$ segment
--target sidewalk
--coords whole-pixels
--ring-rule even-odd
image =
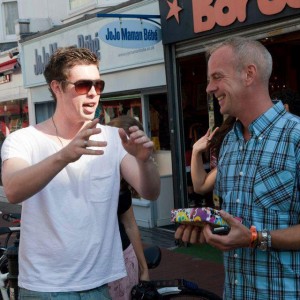
[[[163,228],[140,228],[141,236],[145,247],[153,245],[156,245],[160,247],[162,251],[162,257],[160,265],[155,269],[150,270],[150,275],[151,279],[156,280],[175,279],[182,278],[197,283],[200,288],[209,290],[221,296],[223,291],[224,273],[223,264],[219,262],[203,259],[186,254],[185,253],[184,249],[180,249],[183,253],[180,253],[175,252],[177,246],[175,245],[174,236],[174,230],[167,230]]]

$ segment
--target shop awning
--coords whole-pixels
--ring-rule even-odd
[[[16,68],[16,66],[18,63],[17,59],[11,59],[11,60],[4,62],[0,64],[0,74],[1,74],[12,71]]]

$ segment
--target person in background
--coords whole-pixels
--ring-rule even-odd
[[[136,126],[131,127],[129,137],[124,129],[101,125],[94,117],[104,85],[99,73],[99,61],[97,55],[85,48],[65,47],[57,50],[50,58],[43,72],[56,103],[56,108],[53,116],[41,123],[17,130],[7,137],[2,147],[2,175],[4,191],[10,203],[22,203],[22,231],[19,250],[19,274],[18,281],[20,288],[19,299],[110,299],[107,283],[126,276],[117,218],[117,211],[121,176],[143,197],[150,200],[156,200],[160,192],[160,177],[156,166],[151,159],[153,144],[143,131]]]
[[[144,251],[139,230],[136,222],[132,205],[132,196],[130,188],[126,181],[122,178],[119,198],[118,211],[118,217],[120,233],[122,244],[124,258],[127,274],[127,276],[117,280],[108,284],[110,294],[113,300],[131,300],[131,291],[134,285],[138,284],[139,280],[148,281],[150,280],[146,260],[144,255]],[[142,124],[134,118],[127,115],[122,115],[110,121],[107,125],[119,128],[123,128],[128,135],[130,135],[130,128],[133,126],[137,126],[140,130],[144,130]]]
[[[300,116],[300,94],[290,89],[286,88],[287,89],[283,89],[272,94],[272,99],[273,103],[278,103],[276,102],[281,101],[287,111],[298,116]]]
[[[213,191],[215,183],[217,171],[217,162],[222,142],[227,133],[231,130],[236,120],[237,119],[228,115],[220,127],[216,127],[212,132],[208,129],[207,133],[198,140],[193,146],[192,156],[191,163],[191,174],[193,185],[194,191],[199,194],[206,194]],[[207,172],[204,166],[202,154],[206,153],[209,149],[210,161],[210,170],[211,171]],[[220,204],[217,197],[213,197],[214,208],[220,208]]]
[[[272,71],[272,57],[266,48],[259,42],[248,38],[235,37],[215,46],[208,51],[208,80],[207,92],[214,95],[219,101],[221,113],[238,118],[233,128],[224,138],[220,151],[214,193],[223,199],[220,215],[229,224],[230,232],[226,235],[213,234],[209,224],[203,228],[180,225],[174,236],[184,241],[206,243],[223,251],[225,272],[224,299],[280,299],[291,300],[300,298],[300,245],[299,241],[300,231],[300,118],[286,111],[282,103],[273,104],[269,92],[269,81]],[[234,217],[241,217],[241,221]]]

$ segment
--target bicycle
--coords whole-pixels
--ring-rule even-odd
[[[132,300],[151,299],[192,299],[215,300],[222,300],[222,298],[212,292],[201,288],[195,283],[181,278],[182,279],[161,280],[141,281],[138,285],[134,286],[131,293],[132,297]],[[144,252],[147,263],[149,269],[155,268],[159,266],[161,259],[161,252],[160,247],[154,246],[145,249]]]
[[[20,233],[20,220],[21,214],[16,214],[11,213],[5,214],[2,217],[5,221],[15,223],[17,226],[0,227],[0,236],[6,235],[5,239],[4,244],[0,249],[0,300],[16,300],[18,297],[18,249]],[[14,237],[12,244],[11,242],[11,238]]]

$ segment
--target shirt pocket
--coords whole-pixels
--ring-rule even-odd
[[[103,173],[95,175],[91,175],[90,180],[90,188],[89,199],[87,199],[91,202],[100,202],[102,203],[107,201],[111,199],[113,190],[114,180],[112,177],[113,172],[111,171],[112,172]]]
[[[292,199],[294,183],[294,178],[293,174],[289,171],[285,170],[277,170],[273,168],[262,166],[258,166],[257,172],[254,184],[254,193],[253,191],[254,203],[261,207],[267,209],[271,209],[285,211],[289,211]]]

